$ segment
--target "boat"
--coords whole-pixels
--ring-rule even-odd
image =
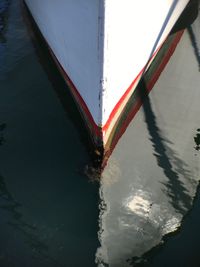
[[[142,104],[146,95],[150,92],[173,53],[183,33],[184,28],[194,20],[197,15],[198,5],[198,0],[144,0],[140,1],[126,0],[60,0],[56,1],[44,0],[24,0],[26,5],[48,46],[49,50],[69,88],[82,116],[94,146],[94,153],[104,165],[119,139]]]

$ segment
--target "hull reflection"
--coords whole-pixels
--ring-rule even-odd
[[[179,227],[184,216],[192,206],[193,201],[199,181],[199,163],[200,157],[198,148],[199,142],[198,136],[199,122],[199,104],[200,92],[199,87],[200,79],[196,52],[192,44],[190,31],[185,31],[183,38],[177,48],[173,57],[141,109],[119,143],[104,171],[101,182],[100,194],[101,198],[99,223],[100,227],[99,238],[101,245],[96,254],[96,261],[98,266],[111,266],[115,267],[134,266],[139,258],[145,253],[160,243],[165,235],[174,231]],[[199,22],[199,18],[192,27],[194,31]]]

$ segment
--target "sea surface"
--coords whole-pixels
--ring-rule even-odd
[[[172,58],[151,93],[118,143],[105,168],[99,182],[95,177],[87,176],[85,170],[91,163],[90,150],[85,129],[66,85],[55,66],[42,40],[33,36],[22,1],[18,0],[0,0],[0,267],[87,267],[98,266],[121,267],[132,266],[181,267],[200,267],[200,193],[199,189],[200,171],[200,74],[199,70],[200,60],[200,18],[185,32]]]

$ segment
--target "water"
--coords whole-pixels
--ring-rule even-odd
[[[21,16],[19,1],[10,3],[9,14],[9,20],[7,25],[5,51],[3,59],[4,63],[1,68],[1,77],[0,86],[1,90],[0,107],[0,116],[1,125],[5,125],[1,132],[2,138],[0,172],[0,262],[0,267],[15,266],[82,266],[83,261],[86,266],[94,266],[95,253],[99,244],[97,236],[98,226],[98,186],[89,182],[81,172],[89,157],[85,147],[81,142],[79,134],[63,108],[45,72],[39,62]]]
[[[196,267],[200,266],[199,247],[200,243],[199,220],[199,193],[197,189],[199,181],[199,105],[200,93],[199,89],[200,77],[198,67],[197,54],[191,44],[190,34],[186,32],[175,54],[150,95],[117,145],[103,173],[100,183],[92,182],[84,174],[84,168],[90,161],[87,139],[75,107],[68,93],[68,89],[58,73],[42,43],[31,40],[22,12],[21,1],[0,0],[0,91],[0,267],[44,267],[109,266],[113,267],[138,266],[175,266]],[[198,33],[198,22],[193,29]]]

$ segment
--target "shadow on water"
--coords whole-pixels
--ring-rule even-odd
[[[191,24],[187,29],[190,37],[191,43],[193,47],[194,53],[198,64],[199,72],[200,70],[200,47],[199,49],[195,34],[193,30]]]
[[[148,90],[144,78],[142,78],[138,86],[139,90],[140,98],[144,100],[142,107],[144,113],[145,121],[147,125],[147,129],[149,133],[151,142],[154,150],[155,151],[154,155],[156,158],[159,167],[161,167],[164,173],[168,179],[168,182],[164,184],[166,188],[166,192],[169,196],[171,200],[171,203],[175,209],[183,214],[190,208],[192,203],[192,199],[186,187],[180,178],[180,174],[185,178],[191,183],[193,182],[190,178],[191,174],[186,163],[178,157],[177,153],[171,148],[170,149],[171,142],[165,138],[163,138],[156,119],[148,93]],[[187,7],[178,22],[178,27],[184,28],[188,25],[188,30],[189,34],[199,66],[200,66],[200,61],[199,50],[196,39],[195,35],[190,24],[197,18],[198,14],[199,1],[193,0],[187,5]],[[199,137],[197,133],[197,137],[194,139],[196,143],[199,141]],[[191,16],[191,21],[188,17],[189,13]],[[174,27],[174,30],[178,30],[178,28]],[[196,147],[199,148],[199,142]]]
[[[199,151],[200,149],[200,129],[197,129],[197,133],[195,137],[194,136],[194,141],[196,145],[195,148],[196,151]]]
[[[191,207],[191,203],[192,199],[186,188],[181,180],[179,176],[181,174],[189,179],[190,173],[187,169],[187,165],[183,162],[169,146],[170,142],[167,139],[163,138],[157,122],[155,114],[154,114],[150,99],[147,95],[148,89],[147,91],[146,85],[144,79],[142,79],[139,85],[140,87],[139,91],[142,97],[146,96],[145,100],[142,106],[148,131],[150,136],[150,140],[152,143],[153,148],[155,152],[154,154],[156,158],[159,167],[161,168],[168,179],[168,181],[165,185],[166,187],[166,191],[169,196],[171,200],[171,203],[175,209],[179,212],[183,213]]]

